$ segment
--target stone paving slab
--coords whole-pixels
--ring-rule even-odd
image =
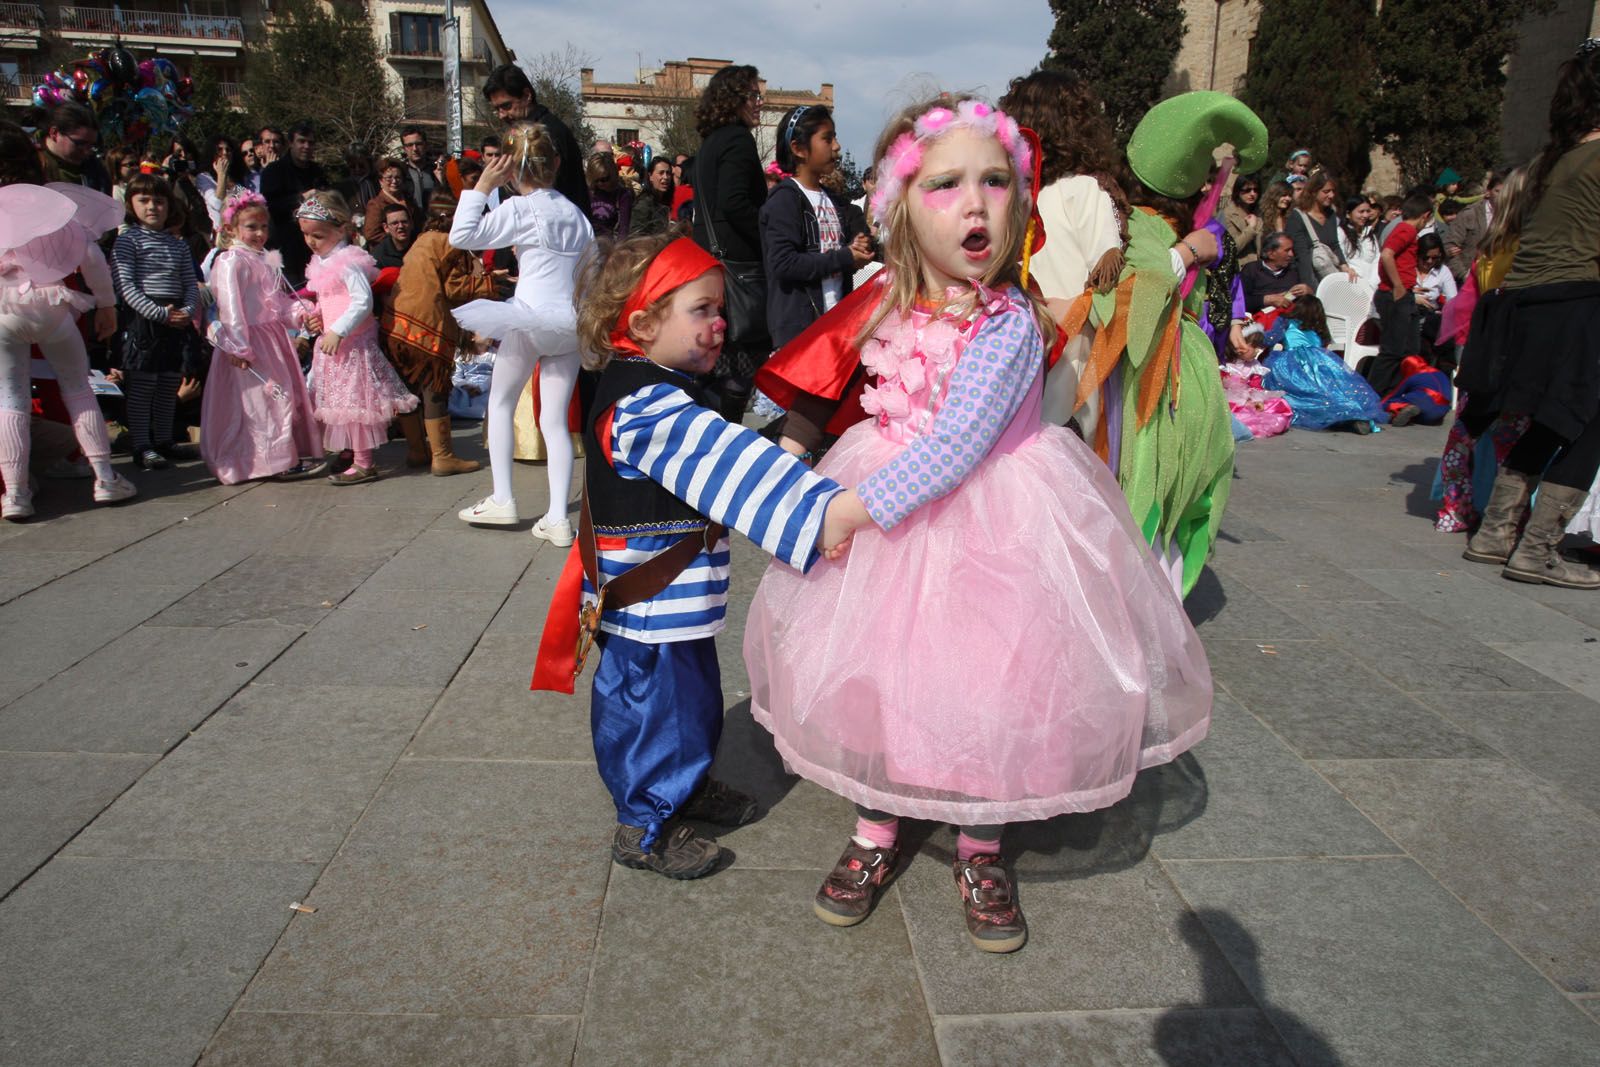
[[[1293,860],[1235,862],[1171,861],[1165,865],[1210,937],[1214,939],[1301,1064],[1399,1064],[1434,1067],[1468,1064],[1588,1065],[1600,1062],[1594,1022],[1557,994],[1546,980],[1409,858],[1336,862]]]
[[[0,751],[0,810],[6,813],[5,833],[0,836],[0,894],[6,893],[55,853],[158,760],[156,755]]]
[[[0,1042],[0,1062],[38,1067],[191,1063],[219,1026],[291,917],[290,903],[301,899],[317,877],[316,864],[55,858],[0,904]]]
[[[1496,760],[1452,761],[1387,760],[1316,763],[1315,767],[1450,891],[1470,907],[1563,990],[1576,993],[1600,993],[1600,903],[1594,884],[1600,869],[1600,818],[1576,806],[1555,788],[1511,764]]]
[[[200,1060],[200,1067],[434,1067],[440,1063],[469,1064],[473,1067],[564,1067],[571,1062],[577,1034],[578,1018],[543,1016],[457,1018],[421,1015],[372,1015],[238,1010],[231,1014]]]

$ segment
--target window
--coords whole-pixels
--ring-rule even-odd
[[[391,13],[390,18],[390,50],[392,54],[409,55],[442,56],[442,31],[443,17],[439,15],[404,13]]]
[[[639,129],[619,128],[616,132],[614,141],[614,145],[620,148],[628,145],[635,141],[639,140]]]

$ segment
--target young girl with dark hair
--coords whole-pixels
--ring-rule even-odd
[[[843,206],[823,184],[823,180],[835,172],[841,154],[830,109],[816,104],[791,108],[778,125],[777,164],[792,176],[778,183],[759,212],[763,255],[768,281],[767,314],[773,349],[781,348],[851,291],[853,272],[871,260],[870,238],[865,233],[847,234]]]

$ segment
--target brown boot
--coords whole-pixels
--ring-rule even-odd
[[[1539,488],[1533,511],[1522,537],[1502,573],[1504,577],[1521,582],[1546,584],[1571,589],[1600,589],[1600,572],[1586,565],[1565,559],[1558,550],[1568,522],[1583,505],[1588,495],[1585,491],[1544,482]]]
[[[1470,538],[1462,557],[1470,561],[1493,564],[1506,563],[1516,543],[1517,529],[1535,487],[1535,478],[1503,466],[1496,478],[1479,526]]]
[[[425,420],[427,438],[431,451],[431,468],[433,476],[447,476],[478,471],[482,465],[477,461],[458,458],[453,451],[449,417]]]
[[[402,431],[407,443],[406,467],[415,469],[429,466],[432,461],[432,456],[423,433],[422,419],[418,412],[414,411],[396,416],[396,420]]]

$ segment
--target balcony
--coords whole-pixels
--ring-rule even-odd
[[[60,33],[69,40],[93,43],[109,43],[118,39],[132,45],[159,48],[162,52],[234,57],[238,55],[244,43],[244,32],[240,19],[233,17],[195,16],[176,13],[122,8],[95,8],[62,5],[60,9]]]
[[[434,47],[431,43],[418,41],[410,42],[391,35],[385,39],[385,53],[389,59],[443,61],[443,47]],[[492,65],[494,60],[486,44],[481,42],[461,42],[461,63],[466,64]]]
[[[43,10],[37,4],[0,3],[0,35],[6,47],[28,49],[37,48],[45,23]]]

